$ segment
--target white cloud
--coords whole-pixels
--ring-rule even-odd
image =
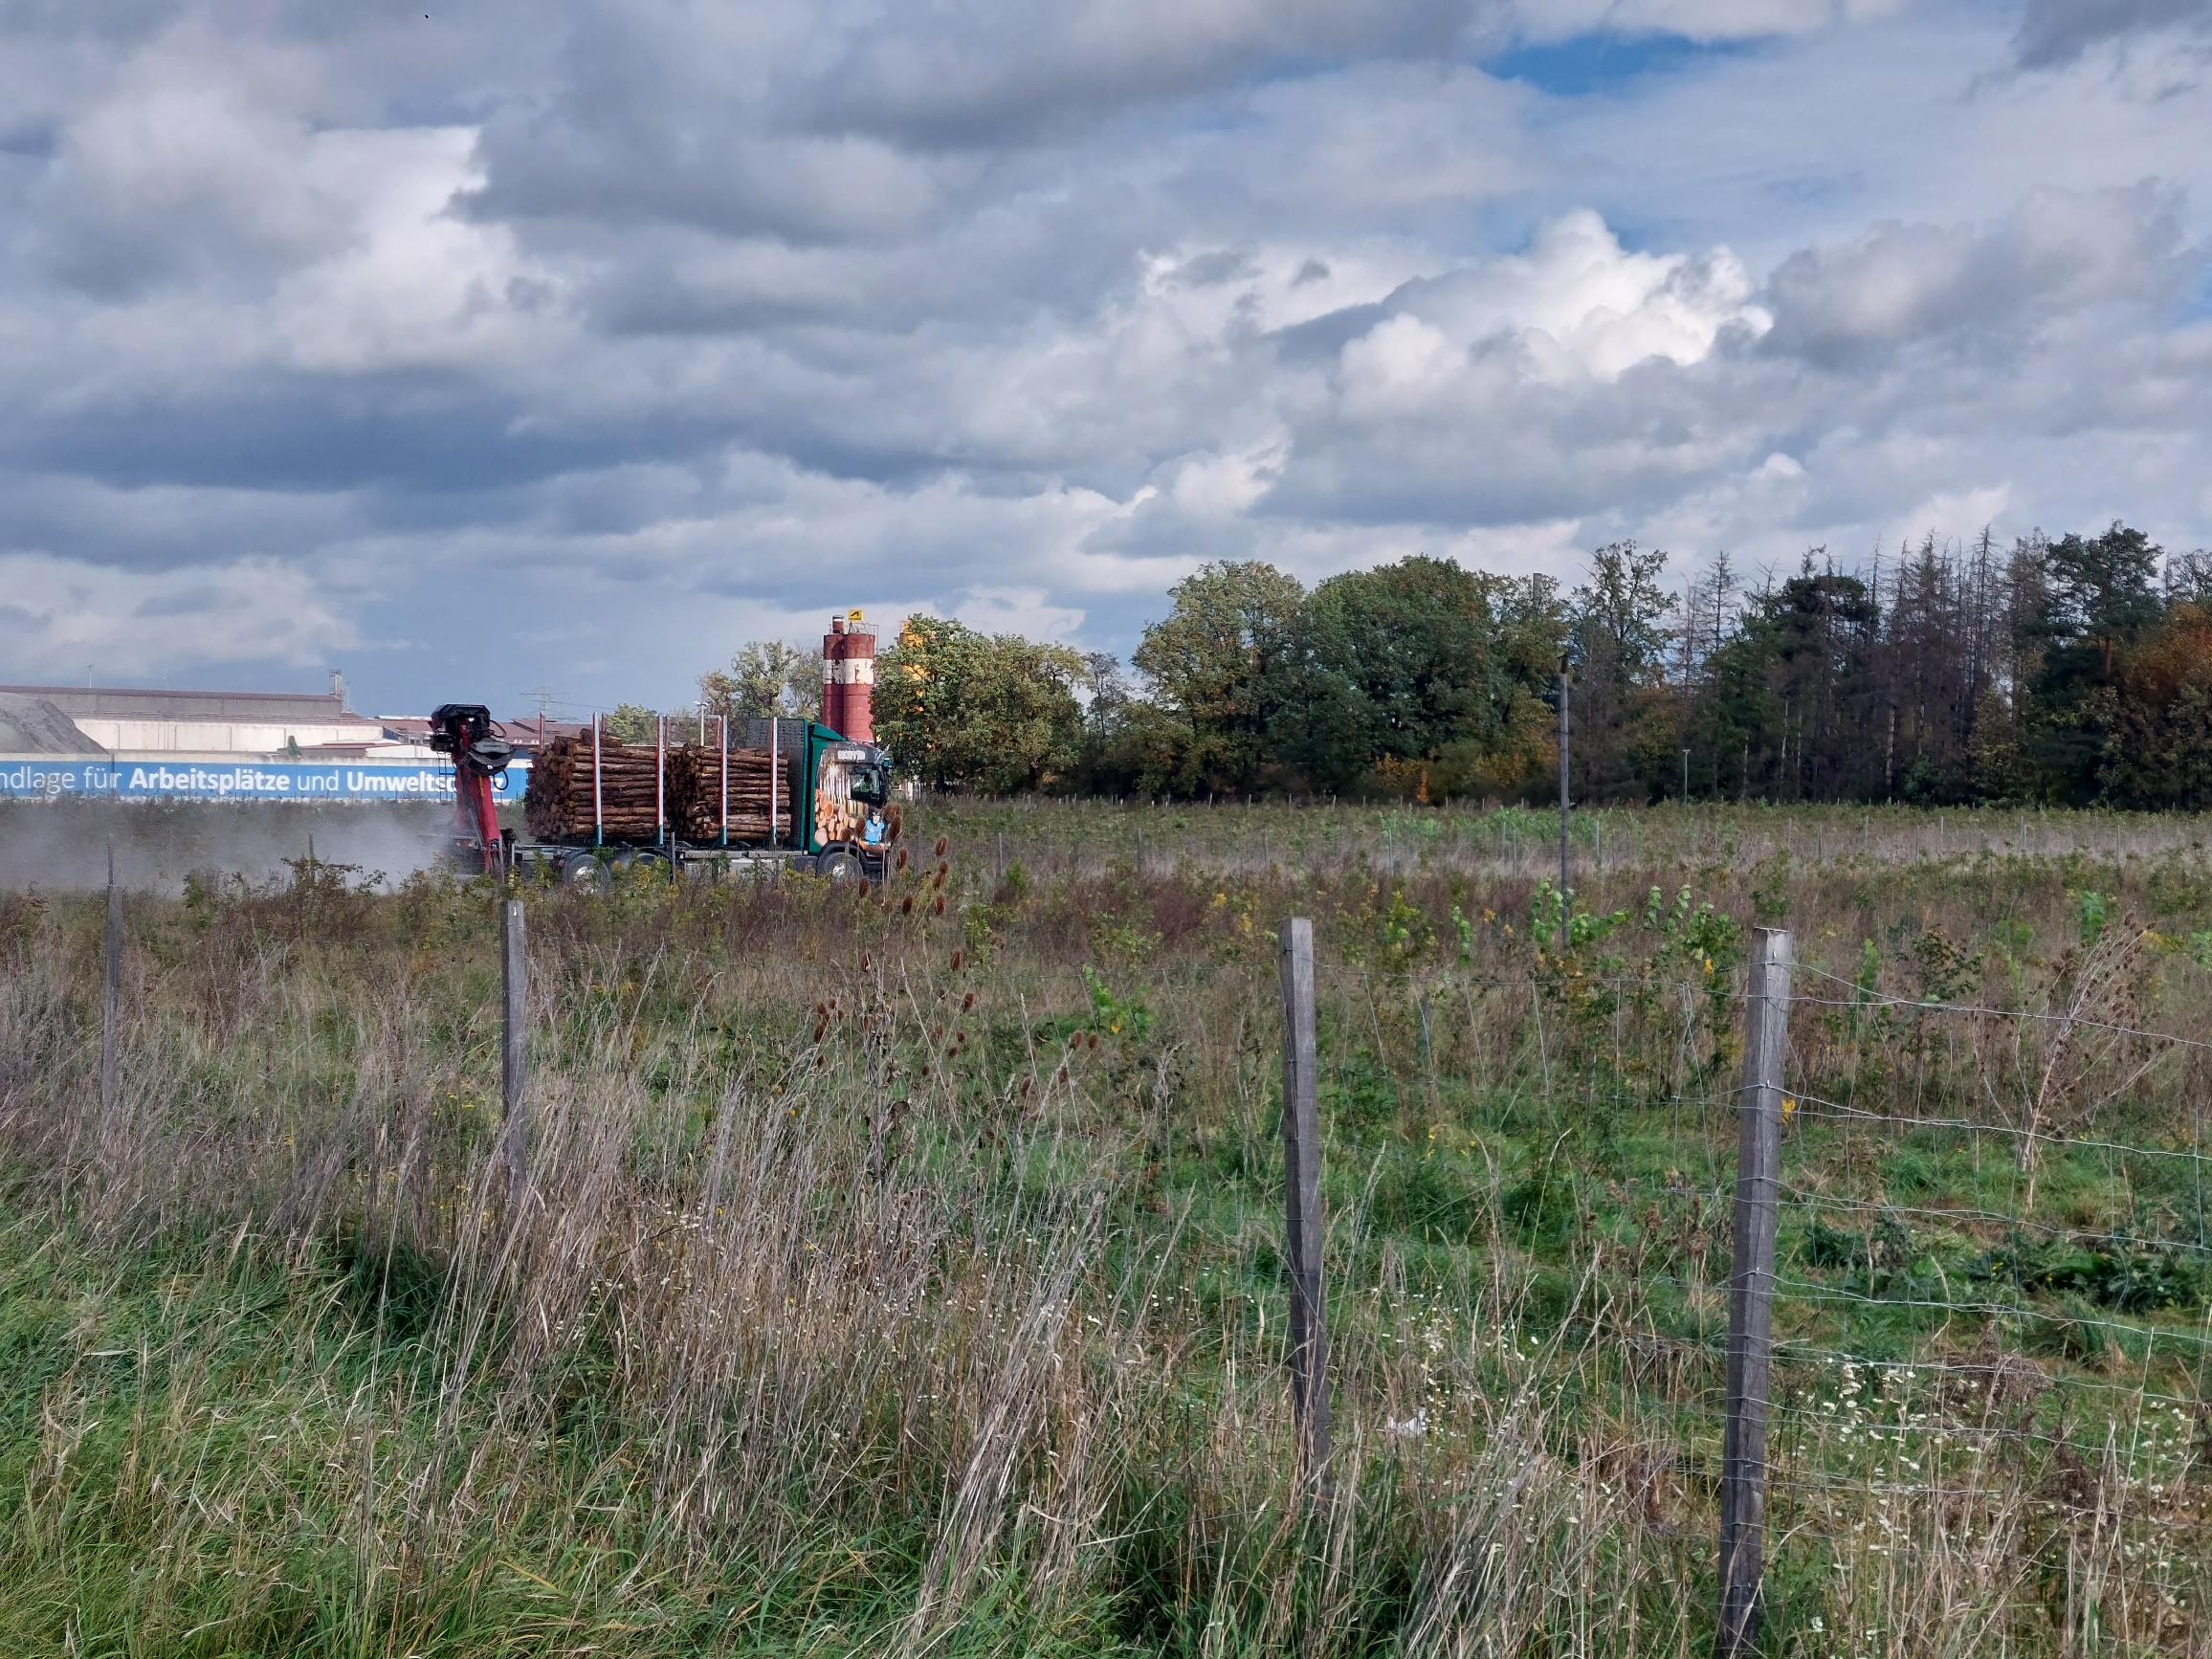
[[[1469,346],[1496,335],[1517,336],[1545,378],[1559,380],[1580,372],[1609,380],[1653,357],[1687,365],[1704,360],[1723,328],[1736,325],[1756,336],[1770,324],[1766,313],[1752,302],[1753,283],[1737,257],[1724,247],[1693,256],[1626,252],[1598,213],[1579,208],[1543,226],[1528,251],[1408,284],[1391,301],[1392,309],[1419,318],[1444,338]]]
[[[227,274],[308,255],[343,231],[348,210],[343,196],[298,160],[311,139],[301,97],[320,76],[317,57],[300,48],[256,41],[226,41],[198,18],[188,17],[122,60],[95,96],[65,116],[52,164],[33,189],[25,237],[36,260],[97,294],[125,294],[153,282],[212,272]]]
[[[526,351],[552,351],[569,343],[551,323],[561,305],[559,285],[521,256],[510,228],[469,222],[451,211],[455,196],[482,181],[474,162],[474,130],[467,128],[419,128],[398,133],[338,132],[318,135],[312,148],[318,172],[348,180],[349,224],[326,255],[286,276],[271,298],[269,320],[287,361],[306,370],[343,372],[494,360]]]
[[[2212,33],[2212,5],[2205,0],[2026,0],[2014,46],[2021,68],[2032,70],[2068,66],[2100,46],[2170,32],[2200,36]]]
[[[952,613],[969,626],[989,633],[1016,633],[1048,639],[1066,640],[1077,637],[1085,620],[1085,610],[1054,603],[1042,587],[1006,587],[986,586],[968,589],[952,604]]]
[[[2103,303],[2155,300],[2173,295],[2187,276],[2177,213],[2168,194],[2147,185],[2086,194],[2046,188],[2033,192],[2001,222],[1982,232],[1964,226],[1882,225],[1852,245],[1803,250],[1783,262],[1771,282],[1780,320],[1776,346],[1830,362],[1862,351],[1883,351],[1934,334],[1974,338],[2045,329],[2069,312]]]
[[[1208,453],[1183,457],[1168,465],[1165,495],[1181,511],[1201,519],[1230,519],[1250,509],[1263,498],[1285,458],[1278,448],[1250,453],[1224,454]]]
[[[1469,347],[1452,340],[1443,329],[1408,312],[1380,321],[1370,331],[1346,343],[1342,351],[1343,402],[1348,411],[1363,418],[1416,412],[1463,387],[1470,365]]]
[[[70,679],[84,675],[124,680],[213,665],[252,663],[320,669],[358,638],[354,626],[305,571],[274,559],[256,558],[162,572],[135,573],[36,554],[0,554],[0,644],[13,672],[24,676]]]
[[[1939,492],[1895,516],[1889,527],[1893,538],[1909,543],[1933,534],[1941,539],[1969,537],[1986,525],[1993,525],[2004,520],[2012,502],[2012,491],[2008,484],[2000,483],[1983,487]]]
[[[852,119],[933,143],[972,144],[1015,132],[1051,130],[1121,108],[1183,95],[1211,81],[1235,79],[1270,64],[1448,52],[1478,9],[1469,0],[1076,0],[1043,8],[1004,0],[958,0],[936,10],[933,29],[903,29],[876,26],[855,31],[829,77],[830,106]]]
[[[358,684],[394,707],[487,676],[515,689],[559,676],[574,697],[675,697],[748,632],[818,632],[817,611],[918,606],[1126,648],[1172,581],[1206,558],[1269,557],[1307,578],[1419,550],[1572,575],[1588,546],[1618,536],[1787,562],[1811,542],[1851,557],[1931,513],[2072,526],[2127,512],[2173,545],[2212,540],[2212,323],[2201,315],[2212,209],[2211,100],[2193,35],[2145,8],[2026,75],[2015,18],[1942,0],[1564,0],[1515,7],[1405,0],[1203,0],[1019,10],[1001,0],[893,10],[874,0],[589,0],[564,10],[483,0],[449,19],[277,1],[144,0],[0,17],[0,502],[13,581],[0,650],[63,674],[83,646],[167,629],[145,663],[188,662],[169,608],[216,599],[237,626],[196,620],[201,665],[299,665],[345,642]],[[1512,41],[1573,41],[1558,61],[1598,84],[1564,98],[1482,69]],[[440,605],[457,569],[498,591],[501,626],[488,632]]]
[[[1757,38],[1765,35],[1808,33],[1840,24],[1865,22],[1899,11],[1910,0],[1519,0],[1514,8],[1526,31],[1540,37],[1565,36],[1601,31],[1668,33],[1703,40]]]

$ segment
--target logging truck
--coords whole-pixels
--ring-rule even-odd
[[[669,719],[658,719],[652,743],[610,741],[597,718],[586,732],[544,745],[532,760],[524,800],[526,836],[498,824],[492,783],[507,766],[513,748],[483,705],[446,704],[431,715],[431,746],[453,759],[456,777],[456,810],[452,851],[458,867],[568,885],[605,887],[624,871],[709,879],[739,873],[773,874],[803,868],[834,879],[880,879],[898,821],[890,804],[890,758],[873,742],[852,741],[819,721],[781,719],[745,721],[740,734],[726,719],[703,719],[697,741],[672,742]]]

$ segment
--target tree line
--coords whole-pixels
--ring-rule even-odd
[[[698,700],[690,709],[667,712],[680,737],[686,723],[702,716],[738,721],[757,718],[818,719],[822,706],[823,652],[818,648],[801,648],[781,640],[750,641],[741,647],[726,669],[712,671],[698,677]],[[612,741],[648,744],[654,741],[660,711],[627,701],[606,715],[604,727]],[[733,725],[733,741],[742,738]]]
[[[2167,555],[2141,532],[2117,521],[2100,534],[1923,543],[1847,570],[1816,547],[1792,569],[1749,578],[1718,555],[1678,593],[1667,586],[1668,555],[1626,541],[1596,549],[1579,585],[1485,572],[1422,554],[1306,586],[1265,562],[1209,563],[1171,589],[1168,614],[1147,627],[1130,659],[913,616],[878,657],[875,732],[902,770],[933,788],[1001,793],[1051,789],[1144,798],[1319,792],[1422,800],[1537,798],[1556,785],[1558,677],[1570,682],[1570,788],[1592,804],[1670,798],[2212,807],[2212,555]],[[806,712],[820,668],[787,647],[752,645],[701,691],[721,713]]]

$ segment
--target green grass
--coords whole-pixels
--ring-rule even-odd
[[[674,1578],[671,1529],[627,1478],[625,1426],[586,1409],[567,1414],[552,1433],[496,1435],[463,1427],[453,1446],[426,1403],[436,1391],[423,1341],[390,1330],[391,1303],[363,1294],[356,1264],[313,1259],[286,1272],[244,1249],[223,1272],[199,1251],[122,1256],[58,1236],[35,1261],[12,1250],[6,1279],[6,1482],[21,1500],[10,1533],[8,1594],[0,1598],[0,1640],[11,1652],[365,1655],[391,1652],[689,1652],[736,1644],[753,1651],[803,1650],[896,1623],[918,1539],[892,1526],[874,1537],[842,1530],[794,1540],[780,1560],[750,1560],[741,1547],[711,1569]],[[494,1458],[506,1495],[491,1524],[442,1537],[458,1519],[436,1512],[456,1456]]]
[[[2198,1422],[2212,1306],[2198,1141],[2205,1067],[2107,1027],[2192,1031],[2207,992],[2212,875],[2192,819],[1659,809],[1588,824],[1573,949],[1556,951],[1541,814],[1041,806],[917,812],[897,883],[862,899],[818,886],[529,895],[534,985],[532,1202],[516,1217],[498,1201],[495,895],[475,884],[359,893],[332,875],[131,904],[125,1111],[104,1118],[91,1073],[98,909],[71,898],[0,897],[0,1652],[103,1654],[933,1653],[1685,1653],[1710,1645],[1741,958],[1754,916],[1787,911],[1808,1002],[1793,1017],[1777,1330],[1774,1636],[1776,1652],[2173,1652],[2203,1640],[2205,1475]],[[1317,921],[1338,1449],[1334,1504],[1302,1517],[1286,1415],[1273,923],[1295,910]],[[1913,1007],[1927,999],[2049,1013],[2034,1023]]]

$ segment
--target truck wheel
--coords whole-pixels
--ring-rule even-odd
[[[611,871],[608,865],[592,852],[579,851],[570,853],[562,861],[559,871],[561,884],[565,887],[600,892],[607,891],[611,885]]]
[[[841,883],[860,879],[866,874],[861,860],[849,847],[833,846],[823,851],[816,858],[816,872],[830,880]]]

